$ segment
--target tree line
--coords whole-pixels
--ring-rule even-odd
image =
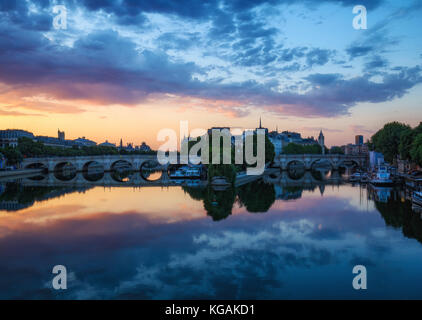
[[[369,144],[369,148],[383,154],[386,161],[393,162],[398,155],[403,160],[409,160],[422,166],[422,122],[414,128],[406,124],[395,121],[386,124],[371,137]]]
[[[12,147],[0,148],[0,153],[4,155],[7,160],[9,165],[15,165],[21,162],[24,158],[50,156],[61,156],[65,157],[80,156],[113,155],[134,154],[157,154],[153,151],[145,152],[140,150],[128,151],[124,149],[119,149],[115,147],[107,146],[73,146],[70,148],[65,148],[48,146],[39,141],[35,141],[25,137],[23,137],[18,139],[18,147]]]

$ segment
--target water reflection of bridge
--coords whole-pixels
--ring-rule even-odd
[[[82,187],[104,186],[105,187],[152,187],[156,186],[161,187],[180,186],[181,182],[176,180],[170,179],[167,171],[159,171],[160,177],[153,180],[148,179],[143,172],[133,171],[124,178],[120,178],[116,172],[101,172],[90,174],[86,172],[79,172],[75,173],[70,177],[65,178],[53,173],[40,176],[36,179],[32,178],[24,178],[18,180],[22,185],[27,186]],[[294,187],[313,188],[320,185],[339,185],[344,181],[338,171],[331,171],[331,175],[327,176],[327,170],[311,171],[304,171],[302,176],[293,179],[288,171],[282,171],[278,169],[271,169],[266,171],[263,176],[249,176],[241,178],[235,185],[238,186],[262,178],[265,183],[279,184],[289,187]],[[207,183],[203,181],[187,181],[184,182],[192,185],[196,183],[199,187]],[[314,176],[319,174],[319,178]]]
[[[42,167],[47,169],[51,172],[60,170],[63,166],[68,165],[72,167],[77,171],[87,171],[90,165],[98,165],[102,166],[104,171],[112,171],[118,164],[124,164],[134,170],[139,172],[146,163],[153,162],[157,162],[157,155],[139,154],[141,155],[112,155],[90,156],[59,157],[49,157],[25,158],[22,162],[22,167],[27,168]]]
[[[326,171],[322,170],[316,172],[320,172],[321,172],[319,180],[314,176],[315,172],[305,171],[301,177],[296,178],[292,178],[288,171],[284,171],[274,170],[268,174],[264,175],[263,180],[268,183],[276,184],[280,184],[284,186],[290,187],[294,187],[313,188],[322,185],[341,185],[344,181],[342,177],[338,171],[331,171],[331,174],[326,178]]]
[[[117,187],[141,187],[145,186],[154,187],[172,186],[181,185],[178,182],[170,179],[166,171],[162,171],[160,178],[153,180],[146,179],[141,172],[134,172],[121,180],[117,177],[115,172],[102,172],[94,176],[89,176],[87,173],[81,172],[76,173],[71,179],[60,179],[54,174],[48,174],[37,180],[29,178],[22,179],[18,182],[25,186],[41,186],[67,187],[65,186],[74,187],[87,187],[94,186]]]
[[[276,156],[274,160],[274,166],[282,169],[283,170],[287,170],[292,163],[299,163],[303,165],[306,170],[311,170],[314,166],[318,164],[325,163],[329,165],[333,170],[337,170],[341,167],[349,167],[355,165],[359,167],[365,167],[367,160],[367,156],[363,155],[350,155],[328,154],[325,155],[321,154],[281,154]]]

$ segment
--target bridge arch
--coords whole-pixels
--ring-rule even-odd
[[[93,165],[101,166],[103,171],[105,170],[104,162],[103,164],[102,162],[95,160],[91,160],[84,163],[83,163],[82,167],[82,171],[86,172],[87,171],[91,168],[89,167]]]
[[[55,178],[61,181],[71,181],[75,178],[77,173],[77,169],[71,162],[67,161],[63,161],[55,163],[53,170],[53,174]]]
[[[293,163],[297,163],[301,164],[304,168],[306,168],[306,164],[303,160],[299,159],[289,159],[286,163],[286,169],[289,170],[291,164]]]
[[[340,160],[337,165],[337,167],[342,167],[347,168],[351,167],[349,166],[344,162],[349,162],[353,163],[357,168],[361,167],[361,164],[357,161],[353,159],[343,159],[345,160]]]
[[[110,171],[112,171],[116,170],[120,168],[123,168],[129,170],[134,170],[132,162],[124,159],[120,159],[112,162],[111,161],[110,167]]]
[[[24,169],[43,169],[48,170],[48,165],[47,165],[43,162],[34,162],[24,165]]]
[[[331,168],[335,167],[333,166],[333,162],[326,158],[319,158],[315,159],[312,159],[310,162],[309,169],[312,169],[316,163],[321,162],[321,164],[328,164]]]

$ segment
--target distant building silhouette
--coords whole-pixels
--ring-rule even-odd
[[[66,140],[65,139],[65,132],[63,131],[58,130],[58,139],[62,141]]]
[[[358,145],[363,145],[364,142],[362,141],[364,140],[362,135],[356,135],[355,138],[355,144]]]
[[[321,130],[319,135],[318,138],[318,142],[322,149],[322,154],[325,154],[325,140],[324,136],[322,132],[322,130]]]

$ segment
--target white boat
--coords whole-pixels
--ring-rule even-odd
[[[380,165],[377,172],[375,177],[370,180],[370,182],[372,185],[379,186],[388,186],[393,185],[393,182],[391,178],[390,177],[390,173],[389,173],[386,165]]]
[[[196,167],[192,167],[184,166],[185,167],[181,167],[174,172],[169,175],[171,177],[169,178],[180,179],[199,179],[201,176],[201,172],[200,168]]]
[[[367,174],[362,174],[360,180],[361,183],[365,183],[369,182],[369,178]]]
[[[349,181],[352,182],[359,182],[361,179],[361,173],[359,172],[355,172],[357,173],[353,173],[349,178]]]
[[[414,191],[412,195],[412,202],[417,205],[422,206],[422,191]]]

